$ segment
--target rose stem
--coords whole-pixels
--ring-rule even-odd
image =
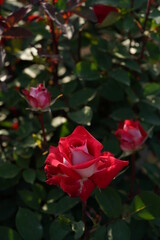
[[[87,234],[86,221],[86,211],[87,201],[83,202],[82,203],[82,220],[84,224],[85,229],[84,230],[83,240],[87,240],[88,238]]]
[[[79,29],[79,31],[78,31],[78,48],[77,48],[77,56],[78,56],[77,62],[79,62],[81,60],[81,29]],[[80,22],[79,22],[79,27],[80,27]],[[80,20],[79,20],[80,21]]]
[[[40,113],[39,115],[39,119],[41,126],[43,138],[44,144],[44,148],[45,148],[47,144],[46,135],[45,131],[44,126],[43,113]]]
[[[131,11],[133,11],[134,4],[134,0],[131,0],[131,4],[130,2],[131,7]]]
[[[151,0],[148,0],[147,3],[147,7],[145,17],[143,28],[143,32],[142,45],[141,52],[140,53],[139,60],[143,59],[145,47],[147,41],[147,37],[144,35],[145,29],[146,31],[146,26],[150,11],[151,5]]]
[[[46,15],[48,16],[49,24],[51,32],[52,40],[53,54],[57,55],[59,54],[58,47],[58,41],[56,37],[54,24],[52,20],[49,16],[50,15]],[[58,62],[53,62],[53,68],[54,66],[53,73],[53,80],[55,84],[58,84]],[[53,7],[55,4],[54,0],[52,1]]]
[[[135,153],[133,153],[131,157],[131,172],[132,170],[131,175],[131,179],[130,188],[128,196],[129,199],[132,199],[133,195],[133,191],[135,180]]]
[[[58,40],[56,39],[54,25],[52,20],[50,18],[50,26],[52,37],[53,49],[53,53],[56,55],[58,55],[59,51],[58,50]],[[53,75],[54,79],[53,80],[55,84],[58,84],[58,62],[55,62],[53,63],[54,67]]]

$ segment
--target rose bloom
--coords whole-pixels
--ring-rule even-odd
[[[62,138],[61,137],[57,148],[52,146],[51,145],[47,159],[45,161],[45,172],[47,176],[46,182],[50,185],[60,185],[61,189],[65,192],[71,197],[75,197],[79,196],[82,200],[82,201],[86,201],[89,196],[95,187],[102,188],[106,188],[117,174],[119,173],[121,169],[128,165],[128,161],[123,161],[115,158],[111,153],[107,152],[101,153],[103,146],[100,142],[93,137],[84,127],[78,125],[71,135]]]
[[[114,7],[101,4],[95,4],[93,7],[94,12],[97,17],[98,21],[98,23],[102,23],[103,21],[107,16],[108,15],[110,14],[108,13],[115,12],[119,12],[119,11],[118,9]]]
[[[44,84],[39,84],[38,87],[34,88],[36,87],[31,87],[29,92],[27,89],[23,89],[22,91],[25,96],[25,97],[28,102],[33,108],[35,110],[41,110],[47,108],[51,103],[51,95],[49,91],[48,93],[48,90],[42,85]]]
[[[144,142],[147,137],[147,133],[146,132],[142,127],[139,122],[140,121],[126,120],[124,122],[119,124],[118,129],[115,133],[115,136],[119,139],[120,143],[120,146],[123,151],[134,151],[140,148],[140,147]]]

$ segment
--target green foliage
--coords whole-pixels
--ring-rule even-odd
[[[113,189],[109,187],[107,189],[99,191],[97,189],[96,194],[96,198],[98,202],[100,207],[109,218],[114,218],[112,219],[119,217],[121,215],[122,207],[121,199],[117,192]]]
[[[19,209],[16,216],[16,225],[19,232],[23,238],[24,239],[33,239],[38,240],[42,238],[43,230],[42,225],[41,225],[39,220],[37,214],[27,209],[21,208],[19,208]]]

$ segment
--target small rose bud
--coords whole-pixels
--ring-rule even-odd
[[[98,21],[98,23],[102,23],[103,21],[107,16],[108,15],[110,14],[108,13],[115,12],[119,12],[119,10],[115,7],[110,6],[101,4],[95,4],[93,7],[94,12],[97,17]]]
[[[1,6],[4,2],[4,0],[0,0],[0,4]]]
[[[139,122],[140,121],[126,120],[124,122],[119,124],[118,129],[115,133],[115,135],[118,139],[120,142],[120,146],[123,151],[134,151],[140,148],[141,145],[143,144],[147,137],[147,134],[145,130],[144,130]]]
[[[30,91],[26,90],[28,89],[23,89],[22,91],[25,96],[25,97],[27,101],[32,107],[35,110],[42,110],[50,106],[51,102],[51,93],[46,89],[48,88],[45,88],[43,84],[39,84],[37,88],[33,87],[30,88]]]
[[[11,127],[12,129],[17,130],[18,130],[19,126],[18,122],[14,122]]]

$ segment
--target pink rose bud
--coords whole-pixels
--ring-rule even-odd
[[[101,4],[95,4],[93,7],[94,12],[97,17],[98,21],[98,23],[102,23],[105,18],[110,14],[108,13],[115,12],[119,12],[119,11],[118,9],[114,7]]]
[[[119,124],[118,130],[115,132],[115,136],[119,139],[120,143],[120,146],[123,151],[134,151],[140,148],[140,147],[144,142],[147,137],[147,133],[146,132],[142,127],[139,122],[140,121],[125,120],[124,122]]]
[[[71,135],[60,139],[58,146],[56,147],[51,146],[49,152],[47,159],[45,161],[45,172],[47,176],[46,182],[50,185],[59,185],[63,191],[67,193],[71,197],[75,197],[79,196],[82,200],[82,201],[86,201],[95,187],[102,188],[106,188],[115,177],[121,170],[123,168],[128,165],[128,161],[125,161],[117,159],[110,153],[106,152],[101,153],[103,146],[100,142],[93,137],[84,127],[78,126]]]
[[[44,84],[39,84],[37,88],[33,87],[30,88],[30,91],[29,91],[26,89],[22,90],[22,91],[25,96],[25,97],[28,102],[33,108],[33,109],[37,110],[41,110],[47,108],[49,105],[50,107],[51,101],[51,95],[49,91],[48,93],[48,90],[42,85]]]

